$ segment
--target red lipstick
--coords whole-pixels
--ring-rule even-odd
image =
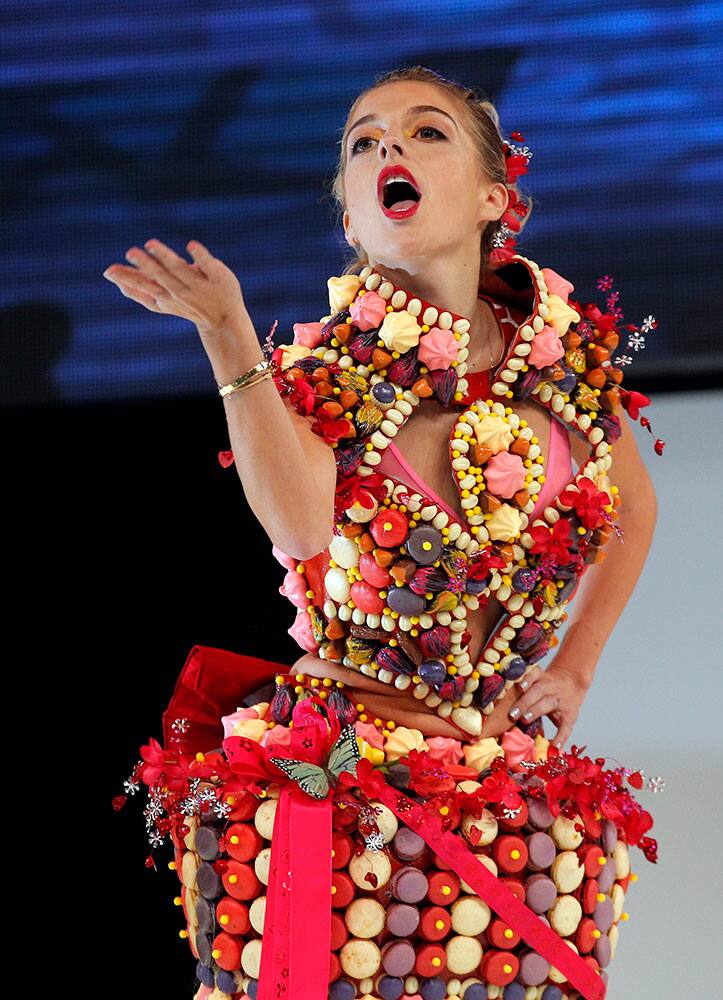
[[[412,216],[417,211],[421,198],[421,190],[412,173],[405,166],[397,165],[386,166],[381,170],[377,180],[377,195],[380,206],[384,214],[390,219],[402,219]],[[383,200],[385,183],[389,177],[401,177],[411,185],[417,193],[419,197],[414,203],[402,209],[391,207],[386,207]]]

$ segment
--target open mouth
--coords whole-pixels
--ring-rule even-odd
[[[381,199],[381,207],[386,215],[392,217],[402,217],[413,213],[417,208],[422,195],[407,179],[393,176],[388,178],[383,187]]]

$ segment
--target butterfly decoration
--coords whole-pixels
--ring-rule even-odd
[[[318,765],[304,760],[270,757],[270,762],[280,769],[299,785],[304,792],[321,801],[327,797],[332,783],[335,784],[341,772],[349,772],[355,776],[360,757],[355,728],[350,724],[342,729],[338,739],[331,747],[325,766]]]

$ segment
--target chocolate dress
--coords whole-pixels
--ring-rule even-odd
[[[294,341],[273,352],[277,389],[334,449],[338,473],[333,542],[304,563],[272,547],[287,572],[281,590],[298,609],[290,632],[302,649],[407,693],[411,705],[449,720],[459,738],[436,737],[368,715],[346,696],[344,683],[295,675],[290,666],[200,645],[191,650],[163,719],[163,745],[151,739],[124,790],[132,795],[147,786],[146,824],[152,849],[172,841],[187,938],[199,983],[196,997],[301,1000],[380,998],[547,1000],[603,997],[631,879],[630,847],[656,861],[651,815],[633,797],[643,778],[636,772],[549,745],[540,718],[495,737],[485,736],[484,722],[499,700],[550,652],[582,574],[600,558],[614,533],[621,498],[610,478],[613,447],[620,434],[621,372],[610,360],[619,340],[608,315],[570,299],[571,283],[517,253],[497,260],[480,288],[505,334],[505,357],[491,375],[467,373],[469,320],[412,296],[370,268],[328,279],[330,313],[315,323],[294,324]],[[404,460],[393,439],[426,397],[451,410],[448,450],[459,509],[446,505]],[[494,596],[503,611],[473,663],[465,620]],[[535,401],[553,416],[548,456],[514,404]],[[575,473],[570,462],[569,434],[583,436],[590,454]]]

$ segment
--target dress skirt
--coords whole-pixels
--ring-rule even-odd
[[[146,827],[153,850],[171,841],[182,906],[183,934],[195,965],[197,999],[352,1000],[363,998],[551,1000],[604,997],[631,881],[631,847],[637,845],[654,862],[656,842],[646,835],[653,821],[633,796],[635,772],[604,769],[604,758],[583,757],[579,748],[558,752],[544,737],[539,719],[535,736],[517,726],[501,736],[457,741],[361,720],[334,683],[297,684],[287,665],[198,645],[191,651],[164,717],[164,746],[151,739],[125,788],[132,794],[147,786]]]

